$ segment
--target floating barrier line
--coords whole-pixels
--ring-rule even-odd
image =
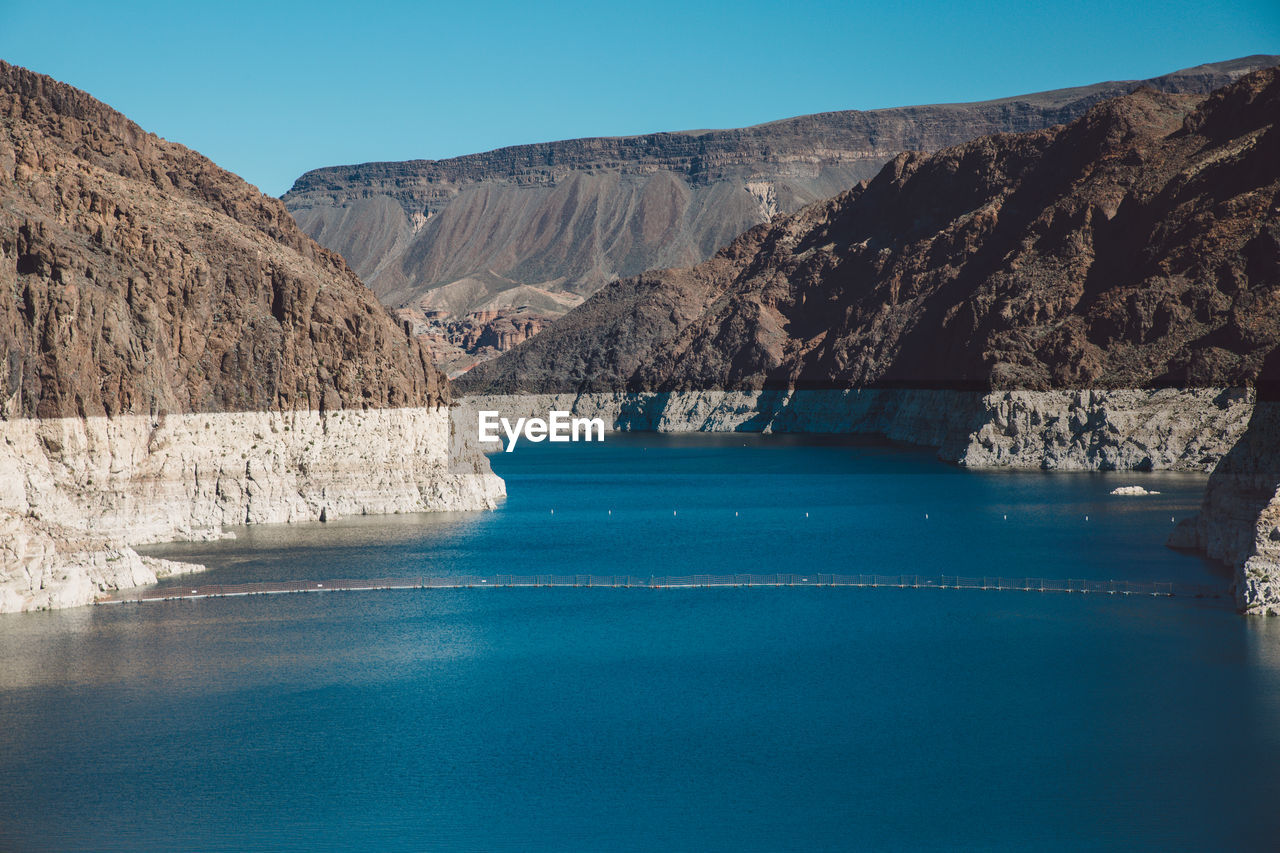
[[[683,589],[721,587],[837,587],[974,590],[1094,594],[1128,596],[1222,598],[1226,592],[1215,587],[1169,582],[1143,582],[1108,580],[904,575],[787,574],[686,575],[682,576],[512,575],[347,579],[171,586],[101,595],[94,603],[116,603],[293,593],[389,590],[542,587]]]

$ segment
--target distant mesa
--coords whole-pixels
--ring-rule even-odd
[[[1111,82],[984,102],[812,114],[742,129],[659,133],[632,137],[579,139],[519,146],[441,161],[386,162],[318,169],[302,175],[283,200],[308,235],[343,255],[386,305],[415,312],[440,311],[453,327],[427,327],[425,339],[456,369],[468,360],[479,361],[503,349],[490,346],[485,312],[524,307],[524,318],[545,324],[611,281],[653,269],[696,266],[749,228],[842,192],[875,174],[902,150],[934,151],[994,133],[1023,132],[1071,122],[1101,101],[1147,86],[1169,93],[1207,94],[1248,72],[1280,62],[1280,57],[1256,56],[1192,68],[1144,81]]]

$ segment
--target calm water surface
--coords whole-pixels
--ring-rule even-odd
[[[1280,622],[1238,618],[1224,601],[935,590],[843,589],[559,589],[389,591],[212,599],[5,616],[0,621],[0,850],[784,850],[1010,848],[1273,849],[1280,830]],[[496,513],[424,515],[244,529],[234,541],[153,549],[158,554],[207,562],[201,582],[434,574],[661,574],[798,571],[1073,577],[1227,584],[1206,562],[1162,547],[1172,522],[1195,509],[1204,479],[1180,476],[960,472],[915,449],[811,438],[612,436],[605,445],[526,445],[492,459],[512,495]],[[1129,482],[1160,490],[1160,496],[1121,499],[1107,492]]]

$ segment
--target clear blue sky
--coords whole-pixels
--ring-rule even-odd
[[[0,57],[81,87],[163,137],[188,144],[272,194],[282,194],[305,169],[331,164],[452,156],[521,143],[576,137],[747,125],[810,112],[982,99],[1106,80],[1148,77],[1191,65],[1256,53],[1280,53],[1280,4],[1277,0],[1009,2],[705,2],[559,3],[455,2],[202,2],[190,0],[156,3],[0,0]]]

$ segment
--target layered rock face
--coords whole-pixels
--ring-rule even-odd
[[[1275,596],[1263,512],[1276,491],[1274,461],[1280,445],[1253,407],[1253,388],[1280,336],[1280,70],[1267,68],[1203,98],[1145,90],[1098,105],[1070,125],[1023,134],[988,137],[930,155],[902,154],[865,185],[766,226],[757,226],[699,267],[647,273],[609,285],[534,339],[459,378],[459,386],[474,395],[557,394],[590,407],[613,398],[619,425],[644,419],[662,429],[681,419],[691,428],[851,430],[880,432],[943,448],[944,455],[967,465],[1211,470],[1217,463],[1257,483],[1210,490],[1199,543],[1239,567],[1244,606]],[[925,412],[902,421],[895,413]]]
[[[452,426],[448,407],[349,410],[183,414],[154,419],[148,416],[24,419],[3,423],[5,445],[0,451],[0,537],[4,542],[0,611],[88,604],[98,591],[154,582],[158,576],[193,567],[140,557],[129,546],[166,540],[218,538],[227,525],[329,520],[348,515],[492,508],[503,494],[502,482],[492,474],[483,455],[465,444]]]
[[[1072,121],[1098,102],[1148,85],[1163,91],[1205,94],[1250,71],[1280,62],[1280,57],[1259,56],[1189,69],[1151,80],[1108,83],[984,102],[809,115],[744,129],[662,133],[635,137],[583,139],[514,147],[449,160],[376,163],[320,169],[301,176],[283,200],[310,236],[343,254],[388,306],[445,310],[454,318],[491,308],[514,307],[556,317],[609,281],[651,269],[690,266],[704,260],[748,228],[837,193],[874,174],[902,150],[933,151],[988,134],[1032,130]]]
[[[160,140],[84,93],[40,75],[0,63],[0,470],[0,610],[85,603],[99,589],[148,582],[179,567],[138,557],[129,545],[181,537],[216,535],[223,524],[332,518],[344,513],[492,507],[503,488],[478,453],[451,443],[447,383],[418,343],[391,317],[340,258],[304,236],[282,205],[187,148]]]
[[[1234,588],[1238,606],[1246,612],[1280,616],[1280,402],[1264,401],[1257,404],[1245,435],[1226,456],[1210,478],[1201,513],[1181,525],[1169,542],[1175,547],[1196,549],[1236,569]]]
[[[1280,348],[1267,357],[1258,384],[1259,398],[1244,434],[1212,473],[1199,515],[1180,524],[1169,541],[1173,547],[1198,550],[1236,569],[1234,588],[1237,603],[1244,612],[1280,616]]]
[[[1252,393],[1239,389],[1140,389],[1076,391],[1005,391],[986,393],[940,389],[867,389],[843,390],[632,392],[595,392],[579,394],[504,394],[462,397],[455,420],[474,435],[480,409],[497,411],[506,417],[543,417],[551,410],[570,411],[581,417],[602,418],[613,430],[673,432],[708,431],[793,432],[870,434],[939,449],[940,457],[969,468],[1009,467],[1054,470],[1152,470],[1211,471],[1246,432],[1254,406]]]

